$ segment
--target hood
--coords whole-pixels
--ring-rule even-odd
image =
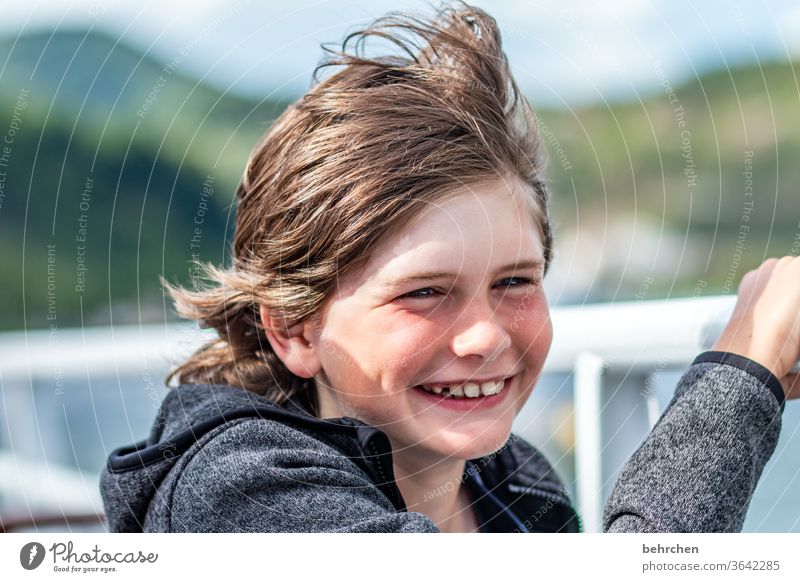
[[[305,424],[310,421],[323,422],[313,417],[295,403],[285,408],[276,405],[264,397],[246,390],[224,385],[187,385],[171,389],[160,406],[149,437],[132,445],[118,448],[109,455],[107,463],[101,473],[100,486],[109,531],[141,532],[147,510],[163,479],[183,454],[206,433],[227,422],[238,418],[260,416],[282,419],[286,422]]]

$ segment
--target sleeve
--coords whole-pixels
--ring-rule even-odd
[[[268,421],[249,419],[234,424],[196,451],[184,467],[172,491],[170,532],[438,532],[433,522],[421,513],[398,512],[387,498],[355,463],[331,447],[300,431]]]
[[[765,464],[773,454],[780,433],[784,396],[779,380],[767,369],[754,361],[732,353],[711,351],[699,355],[681,378],[671,401],[649,435],[623,467],[605,506],[604,532],[741,532],[749,504]]]

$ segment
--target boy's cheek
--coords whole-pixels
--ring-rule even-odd
[[[549,314],[540,314],[539,318],[532,316],[526,319],[524,323],[524,337],[519,338],[520,344],[526,348],[526,354],[530,368],[535,368],[539,373],[543,367],[552,345],[553,337],[553,326]]]

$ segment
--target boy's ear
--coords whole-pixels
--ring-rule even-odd
[[[311,378],[318,372],[321,366],[308,332],[309,326],[307,322],[300,322],[287,328],[286,323],[282,317],[272,317],[268,309],[264,306],[260,306],[259,311],[260,317],[265,330],[265,334],[272,348],[287,368],[294,374],[303,378]]]

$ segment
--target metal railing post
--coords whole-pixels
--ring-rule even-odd
[[[602,428],[601,424],[603,359],[591,352],[582,352],[577,357],[574,368],[575,449],[578,510],[586,532],[602,532]]]

